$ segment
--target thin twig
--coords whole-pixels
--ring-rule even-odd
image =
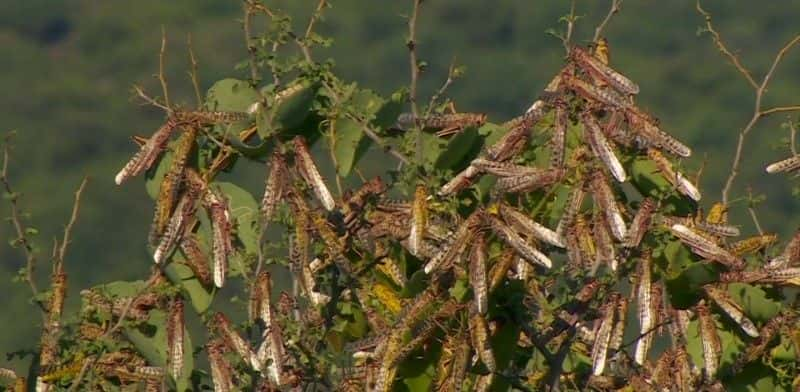
[[[794,123],[790,117],[788,119],[788,123],[790,131],[790,149],[792,153],[793,157],[798,155],[796,149],[796,141],[797,129]]]
[[[260,79],[258,76],[257,55],[257,49],[252,43],[251,27],[252,17],[255,12],[252,3],[245,1],[244,5],[243,32],[246,46],[249,54],[250,81],[253,86],[257,85]]]
[[[15,230],[16,238],[14,242],[21,245],[26,258],[24,279],[28,284],[31,290],[33,297],[37,297],[39,293],[37,285],[34,279],[36,260],[35,251],[31,242],[27,235],[27,229],[22,222],[22,216],[18,203],[18,197],[13,190],[9,181],[8,175],[9,147],[10,140],[13,136],[13,133],[8,135],[5,139],[3,162],[2,170],[0,173],[0,182],[2,182],[10,204],[11,210],[11,222]],[[40,308],[43,318],[46,317],[45,307],[43,303],[36,301]]]
[[[310,19],[305,31],[304,38],[306,42],[310,39],[315,24],[322,16],[322,12],[324,8],[327,4],[327,0],[319,0],[316,8]]]
[[[746,137],[762,117],[777,113],[800,110],[800,106],[793,106],[777,107],[766,110],[762,109],[762,100],[764,95],[777,67],[782,59],[791,48],[800,42],[800,35],[798,35],[784,45],[776,55],[769,69],[755,89],[754,110],[751,119],[739,134],[737,145],[729,176],[722,191],[722,202],[727,205],[730,191],[734,181],[738,173],[741,161],[744,144]],[[706,17],[707,24],[711,26],[710,15],[701,9],[698,2],[698,8]],[[745,69],[741,74],[747,78],[751,78],[748,72]],[[718,39],[719,35],[715,33],[715,41]],[[724,47],[719,40],[718,46]]]
[[[309,39],[316,21],[320,19],[322,15],[322,11],[327,3],[327,0],[320,0],[307,25],[304,37],[302,39],[291,32],[290,34],[293,38],[300,49],[306,61],[310,63],[314,62],[310,47],[308,44]]]
[[[329,121],[329,131],[328,135],[329,143],[329,150],[332,162],[334,166],[334,174],[335,182],[337,189],[337,193],[340,199],[343,197],[343,189],[339,172],[339,165],[338,160],[336,156],[336,140],[335,121]]]
[[[419,112],[417,102],[417,92],[419,73],[419,67],[416,49],[417,44],[416,39],[416,24],[420,6],[422,0],[413,0],[413,9],[408,21],[408,29],[409,33],[406,45],[409,52],[410,75],[409,94],[409,99],[412,115],[415,120],[415,161],[417,165],[422,165],[423,155],[423,141],[422,128],[418,122],[419,118]]]
[[[187,43],[191,66],[191,70],[189,74],[194,90],[196,98],[197,107],[199,108],[202,106],[203,102],[201,95],[200,88],[198,80],[198,63],[195,55],[193,50],[192,39],[191,33],[187,38]]]
[[[425,113],[424,117],[428,117],[431,113],[438,100],[445,92],[455,80],[455,71],[456,67],[455,64],[455,60],[453,60],[448,70],[447,78],[443,84],[431,98]]]
[[[70,242],[71,235],[74,225],[77,220],[79,214],[81,198],[83,192],[88,182],[88,177],[84,177],[75,193],[75,196],[72,211],[69,221],[65,228],[62,240],[58,251],[58,255],[56,259],[57,263],[63,264],[66,254],[67,248]]]
[[[747,209],[750,216],[759,234],[763,236],[764,232],[755,211],[753,201],[752,188],[748,187],[747,191],[748,193],[748,205]]]
[[[724,43],[721,36],[713,26],[711,15],[702,8],[700,0],[697,0],[696,5],[696,9],[705,19],[706,29],[712,36],[714,42],[721,53],[727,57],[736,68],[745,78],[752,88],[756,89],[758,88],[758,84],[747,69],[742,64],[737,56],[730,51]]]
[[[568,55],[570,51],[570,43],[574,28],[575,20],[576,22],[575,11],[576,1],[572,0],[571,3],[569,16],[567,18],[567,29],[565,34],[562,40],[563,45]]]
[[[155,99],[149,96],[144,92],[142,88],[136,85],[133,85],[134,92],[142,99],[146,102],[145,103],[159,108],[163,110],[169,114],[172,110],[168,107],[160,103]]]
[[[784,106],[776,107],[765,109],[760,112],[761,116],[767,116],[773,114],[785,112],[791,112],[800,111],[800,105],[792,105],[788,106]]]
[[[602,32],[613,16],[618,13],[621,9],[621,7],[623,0],[612,0],[610,9],[608,13],[604,19],[601,23],[595,30],[593,41],[596,43],[601,37]]]
[[[171,107],[168,92],[168,86],[164,70],[165,60],[166,46],[166,42],[167,42],[165,29],[162,25],[162,40],[161,47],[159,55],[159,71],[158,78],[161,84],[164,102],[166,107]]]

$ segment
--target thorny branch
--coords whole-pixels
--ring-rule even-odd
[[[601,23],[595,30],[594,36],[593,38],[593,42],[597,42],[601,37],[601,35],[606,26],[614,15],[618,13],[621,9],[621,7],[623,0],[612,0],[611,6],[609,12]]]
[[[244,19],[242,19],[242,29],[244,33],[244,42],[247,47],[247,51],[250,55],[249,61],[250,65],[250,82],[254,85],[258,84],[259,79],[258,76],[258,65],[256,62],[256,47],[252,42],[252,34],[250,34],[251,25],[255,11],[252,3],[248,1],[243,2],[244,12]]]
[[[749,83],[755,92],[754,109],[751,119],[739,133],[737,145],[729,176],[722,191],[722,202],[727,205],[729,198],[729,194],[739,170],[745,139],[761,118],[777,113],[800,111],[800,105],[782,106],[764,109],[762,105],[762,98],[779,64],[788,51],[800,41],[800,35],[796,36],[785,44],[776,55],[770,67],[763,77],[760,83],[756,82],[750,71],[742,65],[738,57],[729,50],[722,40],[720,33],[715,30],[713,26],[711,15],[701,7],[700,0],[696,4],[696,9],[705,19],[707,31],[711,33],[712,39],[722,54],[726,56],[734,65],[738,71]]]
[[[742,64],[738,57],[729,50],[724,43],[721,36],[713,26],[711,15],[702,8],[700,0],[698,0],[696,4],[696,9],[705,19],[706,25],[706,29],[712,36],[714,42],[721,53],[729,59],[736,68],[745,78],[752,88],[758,88],[758,84],[749,72]]]
[[[0,182],[2,182],[10,204],[11,210],[11,215],[10,219],[15,231],[17,237],[14,241],[15,244],[21,245],[26,258],[25,271],[23,278],[28,284],[34,297],[40,293],[34,278],[34,274],[37,261],[33,245],[28,237],[28,232],[22,221],[22,213],[18,204],[18,196],[13,190],[9,181],[8,175],[9,147],[10,140],[13,136],[13,133],[6,136],[5,140],[2,171],[0,173]],[[45,306],[41,302],[37,301],[43,317],[46,317]]]
[[[198,65],[193,49],[192,38],[190,33],[187,38],[187,43],[191,66],[191,70],[189,74],[194,90],[196,98],[197,107],[200,108],[203,103],[202,97],[198,80]]]
[[[410,76],[409,93],[409,99],[412,115],[415,120],[419,120],[419,112],[416,100],[419,74],[419,67],[416,50],[416,24],[420,6],[422,0],[413,0],[413,9],[408,21],[408,28],[409,34],[408,36],[407,47],[409,51]],[[418,123],[415,127],[415,140],[416,152],[415,163],[421,164],[423,155],[422,128]]]

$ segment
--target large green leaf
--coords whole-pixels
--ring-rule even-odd
[[[675,215],[685,215],[696,212],[697,204],[692,200],[676,192],[674,188],[661,174],[655,163],[644,157],[637,157],[637,158],[625,161],[627,166],[626,170],[631,174],[631,182],[634,186],[642,195],[662,199],[661,203],[660,212]]]
[[[761,363],[752,363],[742,369],[742,371],[723,381],[726,391],[733,392],[783,392],[788,390],[780,385],[773,370]]]
[[[96,290],[106,296],[113,298],[122,298],[131,297],[137,295],[145,288],[146,284],[144,281],[139,280],[135,281],[117,281],[93,287]]]
[[[178,262],[183,260],[183,256],[176,251],[171,258],[172,262],[166,266],[164,270],[166,275],[171,282],[181,287],[182,291],[187,295],[194,310],[198,313],[204,313],[210,306],[214,297],[214,293],[204,286],[197,278],[189,267]]]
[[[165,367],[167,364],[167,349],[166,312],[156,309],[150,312],[147,322],[141,325],[134,327],[126,327],[122,330],[125,335],[148,362],[156,366]],[[191,390],[191,384],[190,377],[194,367],[193,360],[193,348],[188,331],[184,330],[184,339],[183,344],[184,358],[184,362],[180,378],[176,380],[177,386],[177,390],[183,392],[187,390]]]
[[[435,167],[442,170],[447,169],[459,170],[464,168],[472,158],[478,154],[482,146],[482,137],[477,128],[467,128],[451,139],[448,143],[445,150],[439,156],[436,162]]]
[[[504,135],[509,131],[508,128],[503,127],[499,125],[491,123],[486,123],[478,129],[479,133],[485,137],[485,146],[491,146],[496,142]]]
[[[248,192],[242,188],[232,183],[224,182],[214,182],[210,186],[218,187],[227,197],[231,214],[236,227],[236,236],[243,246],[246,252],[254,254],[257,253],[258,245],[258,233],[259,207],[254,197]]]
[[[434,134],[427,132],[422,132],[423,156],[423,166],[428,172],[432,171],[439,157],[445,149],[447,142]]]
[[[166,151],[159,160],[156,161],[156,165],[145,173],[145,186],[147,194],[154,200],[158,198],[158,196],[161,184],[172,163],[173,155],[171,151]]]
[[[206,102],[207,110],[241,112],[245,112],[249,110],[251,106],[260,99],[260,95],[248,82],[236,79],[224,79],[215,83],[207,92]]]
[[[358,123],[351,119],[342,117],[335,120],[334,126],[336,139],[334,152],[337,162],[339,175],[343,177],[348,176],[353,168],[367,151],[370,145],[370,139],[364,137],[363,127]]]
[[[275,100],[268,100],[275,106],[261,110],[257,116],[256,121],[259,135],[265,139],[273,136],[274,132],[279,131],[292,130],[304,125],[305,120],[309,116],[316,93],[316,86],[303,82],[298,82],[304,85],[298,88],[291,94]],[[266,95],[273,94],[267,86],[262,90],[262,94]]]
[[[724,374],[744,348],[744,343],[738,336],[739,331],[731,331],[721,328],[719,322],[715,322],[716,330],[722,345],[722,353],[720,357],[720,374]],[[687,350],[693,361],[697,366],[702,367],[704,363],[702,348],[702,338],[699,333],[698,324],[697,319],[690,322],[686,332]],[[714,313],[713,317],[717,317]]]
[[[423,348],[425,354],[420,358],[415,356],[411,356],[406,360],[402,362],[398,369],[397,376],[403,381],[395,385],[395,391],[407,391],[411,392],[432,390],[431,389],[435,372],[436,362],[439,356],[441,349],[441,343],[434,343]]]
[[[398,116],[402,113],[405,103],[403,100],[392,98],[384,103],[382,107],[375,113],[375,117],[373,121],[373,124],[382,129],[386,129],[391,127],[396,123]]]
[[[766,292],[762,288],[740,283],[730,283],[727,288],[733,299],[742,306],[746,314],[750,316],[755,321],[766,322],[776,316],[782,307],[781,303],[768,297]]]

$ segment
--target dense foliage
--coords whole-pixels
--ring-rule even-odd
[[[96,390],[187,389],[415,390],[662,389],[686,390],[749,387],[766,390],[794,388],[797,378],[793,294],[783,289],[800,280],[798,236],[780,247],[775,235],[763,234],[741,239],[740,228],[728,224],[728,205],[719,202],[702,215],[696,177],[684,173],[675,159],[689,157],[692,149],[663,130],[658,121],[635,103],[640,89],[609,59],[607,42],[595,36],[590,49],[571,43],[574,14],[565,17],[567,32],[557,32],[569,56],[526,113],[502,123],[482,113],[460,113],[448,96],[449,86],[463,75],[463,68],[450,67],[444,85],[422,101],[416,82],[426,63],[415,59],[415,25],[419,2],[415,2],[409,23],[412,84],[385,96],[340,78],[332,61],[316,61],[314,55],[332,41],[313,30],[327,8],[324,0],[300,30],[288,15],[255,1],[245,3],[244,25],[250,57],[239,66],[249,77],[218,80],[202,95],[195,68],[191,68],[197,108],[174,105],[162,70],[162,97],[153,98],[137,87],[138,98],[165,111],[166,120],[150,137],[137,139],[141,148],[116,177],[117,185],[144,173],[147,193],[156,201],[147,249],[156,262],[148,280],[111,282],[81,291],[81,311],[74,317],[62,317],[66,284],[64,256],[68,233],[55,252],[51,288],[34,299],[42,308],[44,331],[28,378],[41,390],[64,388]],[[267,166],[264,194],[255,194],[222,177],[255,164]],[[232,322],[221,302],[232,298],[240,309],[246,302],[247,320]],[[18,230],[14,244],[30,252],[30,230]],[[378,154],[394,164],[371,167],[367,154]],[[795,170],[796,156],[767,171]],[[3,376],[21,386],[25,378],[4,370]],[[276,274],[288,280],[273,291],[271,279]],[[19,279],[34,282],[35,276],[23,269]],[[17,203],[4,171],[3,179],[13,203]],[[192,319],[204,327],[191,328]]]

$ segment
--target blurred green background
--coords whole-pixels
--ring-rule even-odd
[[[18,130],[10,170],[12,183],[23,196],[20,204],[30,213],[29,224],[41,230],[36,240],[40,250],[39,279],[49,272],[49,250],[68,218],[74,191],[83,176],[91,176],[66,264],[69,277],[70,310],[78,305],[78,290],[107,281],[144,278],[152,262],[144,246],[152,215],[152,205],[139,178],[116,188],[112,178],[136,149],[129,136],[150,134],[163,119],[163,114],[132,99],[131,84],[140,84],[154,95],[161,91],[153,75],[157,70],[162,25],[168,33],[167,71],[173,100],[193,106],[186,47],[187,34],[192,34],[203,88],[224,77],[247,77],[233,66],[245,59],[241,28],[241,4],[234,0],[110,1],[68,0],[3,0],[0,5],[0,97],[0,130]],[[732,159],[736,135],[752,114],[753,91],[717,51],[708,35],[697,36],[704,20],[696,13],[694,1],[628,0],[606,30],[612,48],[612,64],[641,85],[640,105],[658,116],[667,130],[694,148],[694,156],[682,164],[692,170],[702,167],[703,206],[717,200]],[[421,96],[428,97],[442,83],[452,60],[466,67],[467,75],[449,90],[461,111],[487,111],[492,121],[500,122],[524,111],[563,63],[564,48],[545,30],[563,28],[558,19],[569,11],[568,1],[454,0],[427,0],[419,21],[419,55],[429,64],[421,79]],[[334,0],[318,30],[336,40],[333,48],[317,51],[316,58],[334,57],[341,76],[386,94],[408,82],[408,60],[404,44],[410,1]],[[758,79],[765,72],[775,52],[799,30],[800,1],[773,0],[768,3],[713,1],[704,3],[733,51],[739,53]],[[779,126],[787,117],[776,116],[761,123],[750,136],[733,199],[745,195],[748,186],[769,198],[756,208],[765,230],[788,235],[798,226],[798,203],[792,196],[792,181],[784,176],[765,177],[764,165],[789,153],[784,143],[789,133]],[[20,253],[5,244],[0,250],[0,282],[3,310],[0,314],[0,354],[35,347],[39,321],[26,285],[11,282],[22,264]],[[800,103],[800,49],[786,57],[765,99],[766,106]],[[608,1],[577,1],[576,43],[589,43],[594,27],[608,10]],[[294,15],[296,30],[302,29],[316,0],[269,1]],[[260,197],[264,168],[243,161],[253,170],[238,180]],[[0,366],[21,369],[23,362],[1,358]],[[733,214],[734,223],[752,226],[744,213]],[[0,225],[0,238],[13,238],[10,225]],[[8,204],[2,203],[2,215],[8,216]],[[375,166],[384,164],[379,154]]]

